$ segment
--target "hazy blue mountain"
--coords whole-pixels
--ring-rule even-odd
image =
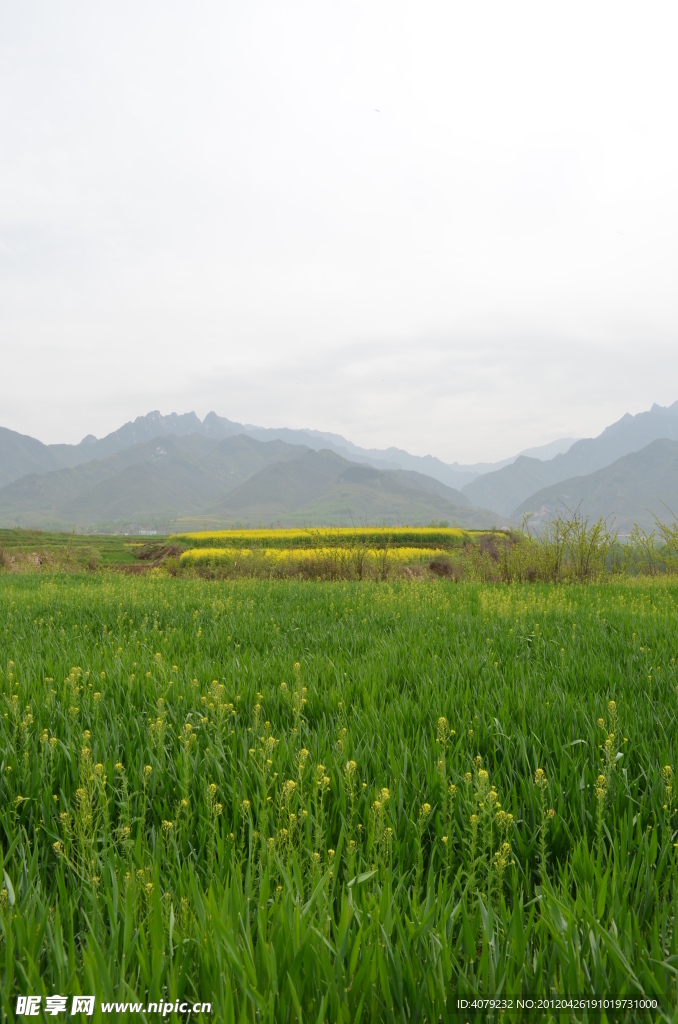
[[[223,498],[225,494],[272,461],[284,462],[297,456],[303,449],[280,442],[263,443],[242,435],[220,441],[192,434],[185,437],[166,436],[135,444],[120,452],[70,468],[22,477],[0,489],[0,523],[10,526],[58,527],[74,525],[80,529],[120,526],[126,522],[167,523],[172,517],[199,513]]]
[[[356,522],[425,523],[438,518],[466,526],[490,526],[501,517],[472,508],[467,497],[431,478],[408,471],[381,470],[348,461],[328,450],[318,452],[280,441],[263,442],[242,434],[219,439],[192,433],[180,438],[172,434],[136,442],[119,452],[75,466],[24,476],[0,488],[0,525],[67,529],[73,524],[80,530],[125,529],[130,523],[161,530],[170,529],[180,519],[210,526],[265,522],[336,524]]]
[[[578,439],[574,438],[561,438],[549,443],[521,451],[517,457],[524,456],[535,458],[541,461],[549,460],[553,458],[557,455],[562,454],[569,450]],[[508,464],[515,459],[505,462]],[[501,468],[499,465],[494,468]]]
[[[463,494],[429,477],[412,471],[385,470],[350,462],[330,450],[310,450],[284,465],[271,464],[232,491],[218,511],[230,521],[279,522],[283,525],[300,525],[304,523],[344,525],[373,524],[424,524],[433,520],[445,520],[452,524],[470,528],[502,525],[503,520],[495,514],[473,508]]]
[[[482,474],[508,464],[514,460],[508,459],[496,463],[448,464],[432,456],[415,456],[395,447],[382,450],[361,448],[339,435],[314,430],[283,428],[266,428],[231,421],[211,411],[202,422],[195,413],[162,415],[156,410],[127,423],[101,439],[89,435],[76,445],[55,444],[48,445],[12,431],[3,430],[0,436],[0,487],[27,474],[81,465],[147,442],[158,437],[199,435],[219,440],[241,434],[263,441],[279,440],[289,444],[301,444],[313,450],[331,450],[349,460],[384,469],[413,470],[433,477],[449,486],[458,488]],[[529,451],[537,458],[550,458],[555,450],[563,450],[572,442],[566,438]]]
[[[515,509],[513,519],[520,520],[525,513],[533,513],[531,522],[537,526],[556,512],[566,512],[578,509],[595,520],[601,516],[614,522],[614,527],[627,534],[635,522],[647,529],[652,528],[655,513],[661,521],[672,521],[674,512],[678,515],[678,440],[655,440],[639,451],[626,455],[609,465],[590,474],[568,479],[536,492]]]
[[[11,481],[29,473],[39,473],[48,472],[60,466],[58,459],[50,447],[31,437],[0,427],[0,487]]]
[[[547,461],[521,456],[510,465],[485,475],[464,486],[463,491],[474,504],[494,510],[504,515],[510,515],[535,492],[573,477],[587,475],[611,464],[622,456],[641,450],[653,441],[659,439],[678,440],[678,401],[666,408],[655,405],[648,411],[632,416],[628,414],[607,428],[596,438],[578,440],[567,451]]]
[[[510,515],[517,506],[528,496],[559,478],[553,467],[554,460],[543,462],[534,458],[521,456],[512,464],[478,478],[463,487],[462,492],[472,501],[482,501],[485,505],[503,515]]]
[[[201,420],[193,413],[182,415],[172,414],[166,417],[161,416],[159,412],[154,412],[124,425],[118,430],[101,439],[88,435],[78,445],[58,444],[46,445],[36,439],[0,427],[0,487],[27,474],[48,472],[61,468],[70,468],[120,452],[137,444],[142,444],[160,436],[185,436],[195,433],[202,433]]]
[[[383,469],[394,468],[419,472],[438,480],[453,488],[459,488],[482,474],[509,464],[518,456],[492,463],[461,464],[457,462],[447,463],[431,455],[415,456],[394,446],[384,449],[366,449],[354,444],[338,434],[308,429],[274,428],[263,428],[248,424],[236,424],[210,413],[205,419],[204,424],[210,423],[209,430],[220,430],[219,423],[227,431],[236,429],[262,440],[278,439],[288,443],[303,444],[314,450],[330,450],[352,461],[361,462]],[[530,449],[529,453],[538,458],[550,458],[558,452],[565,451],[573,443],[573,439],[560,439],[542,446]]]

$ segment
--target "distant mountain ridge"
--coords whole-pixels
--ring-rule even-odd
[[[639,451],[624,455],[610,465],[586,475],[568,479],[536,492],[514,511],[514,519],[518,520],[525,514],[532,513],[531,525],[538,527],[556,513],[568,515],[576,509],[593,520],[603,517],[623,535],[629,532],[635,523],[648,531],[653,527],[655,515],[664,522],[672,521],[674,513],[678,516],[678,441],[662,439],[654,441]]]
[[[56,526],[71,523],[81,528],[98,527],[140,519],[167,519],[175,515],[198,513],[223,498],[224,494],[271,462],[295,458],[304,450],[281,442],[263,443],[242,435],[220,442],[193,434],[183,437],[169,436],[133,445],[103,458],[46,473],[26,475],[0,489],[0,518],[8,522],[18,517],[23,525],[38,526],[45,523]]]
[[[77,445],[54,444],[45,445],[33,438],[0,427],[0,487],[26,474],[74,467],[115,453],[158,437],[200,435],[219,440],[241,434],[263,441],[279,440],[289,444],[301,444],[316,451],[327,449],[351,461],[362,462],[380,469],[397,469],[412,470],[430,476],[451,487],[458,489],[478,475],[511,463],[512,458],[495,463],[479,463],[470,465],[448,464],[433,456],[416,456],[394,447],[383,450],[361,448],[339,435],[315,430],[284,428],[266,428],[234,422],[211,411],[202,422],[195,412],[182,414],[172,413],[165,416],[156,410],[125,424],[100,440],[89,434]],[[564,450],[572,443],[572,439],[561,439],[528,451],[536,457],[551,457],[555,450]]]
[[[567,451],[547,461],[521,456],[511,464],[477,478],[461,489],[474,504],[491,509],[505,516],[518,515],[518,511],[529,497],[544,488],[575,477],[584,476],[610,465],[621,457],[641,450],[654,441],[659,439],[678,440],[678,401],[667,407],[653,405],[650,410],[634,416],[627,414],[604,430],[598,437],[576,441]]]
[[[227,496],[219,512],[233,521],[246,513],[253,520],[270,521],[278,518],[291,525],[301,525],[305,522],[332,522],[338,525],[376,522],[392,525],[408,522],[423,523],[441,519],[466,528],[502,526],[502,518],[472,506],[462,493],[417,472],[405,470],[379,470],[374,467],[349,462],[327,448],[319,451],[308,450],[293,461],[271,464],[239,486]]]
[[[663,506],[675,507],[671,450],[655,442],[678,443],[678,401],[665,408],[655,404],[648,412],[624,416],[595,438],[556,441],[494,464],[447,464],[432,456],[414,456],[397,448],[363,449],[339,435],[312,430],[262,427],[234,422],[211,412],[202,421],[194,412],[164,416],[157,410],[129,422],[99,440],[90,434],[77,445],[47,444],[0,427],[0,524],[117,530],[127,522],[157,526],[183,517],[208,524],[261,523],[420,523],[443,519],[466,527],[519,523],[524,512],[535,512],[533,522],[543,521],[555,507],[598,510],[600,515],[647,523]]]
[[[502,525],[502,517],[472,507],[465,495],[429,477],[412,471],[384,470],[349,461],[327,449],[319,451],[281,441],[259,441],[242,433],[220,439],[192,432],[180,437],[172,434],[136,442],[102,458],[51,471],[26,475],[0,488],[0,525],[60,529],[74,526],[88,532],[115,530],[124,531],[130,523],[166,531],[179,520],[191,520],[193,527],[261,523],[350,525],[356,522],[425,523],[438,518],[466,527]]]

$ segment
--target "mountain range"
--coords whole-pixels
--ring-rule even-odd
[[[508,516],[516,515],[529,497],[544,488],[575,477],[584,476],[610,465],[627,454],[639,451],[655,440],[663,439],[678,440],[678,401],[666,408],[655,405],[648,411],[632,416],[627,414],[603,431],[598,437],[579,440],[550,460],[542,461],[523,454],[508,465],[475,479],[462,489],[472,502],[486,506]]]
[[[661,439],[653,442],[641,450],[626,455],[607,466],[584,476],[574,477],[538,491],[514,510],[512,518],[518,522],[524,514],[532,514],[532,524],[538,526],[556,512],[568,512],[578,508],[583,515],[595,520],[601,517],[614,520],[613,525],[622,535],[628,534],[636,522],[646,530],[652,527],[655,515],[664,522],[671,522],[678,509],[678,441]]]
[[[63,468],[70,468],[120,452],[137,444],[169,436],[180,437],[198,435],[217,440],[243,434],[263,442],[279,441],[316,450],[330,450],[348,460],[371,465],[376,468],[412,470],[434,478],[451,487],[460,488],[480,475],[506,466],[521,456],[547,460],[571,447],[574,439],[566,438],[523,451],[520,455],[494,463],[448,464],[432,456],[416,456],[395,447],[382,450],[361,448],[339,435],[315,430],[283,428],[264,428],[232,421],[211,412],[201,421],[195,413],[162,415],[158,410],[129,422],[100,440],[89,434],[78,445],[56,444],[46,445],[31,437],[0,427],[0,487],[30,472],[42,473]]]
[[[259,441],[242,433],[219,440],[194,433],[182,436],[169,435],[132,443],[120,451],[70,467],[22,475],[0,489],[0,525],[52,529],[74,526],[87,532],[152,528],[164,532],[178,525],[183,529],[220,526],[280,523],[284,525],[424,522],[444,520],[465,527],[487,527],[504,524],[504,517],[475,508],[462,493],[429,476],[409,470],[383,470],[348,460],[327,449],[316,450],[280,441]]]
[[[364,449],[338,435],[312,430],[275,429],[237,423],[210,412],[202,421],[195,413],[163,415],[154,410],[100,439],[88,434],[78,445],[44,444],[31,437],[0,427],[0,525],[58,529],[75,527],[82,531],[193,528],[235,525],[399,523],[445,522],[470,528],[508,525],[530,512],[534,523],[541,523],[556,511],[578,508],[586,515],[608,517],[624,533],[634,522],[651,526],[653,513],[661,515],[678,506],[678,401],[666,408],[655,405],[647,412],[623,417],[595,438],[559,440],[497,463],[450,464],[431,456],[415,456],[396,448]]]

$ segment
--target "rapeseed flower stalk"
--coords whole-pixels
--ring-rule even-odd
[[[181,733],[181,786],[182,806],[184,800],[188,808],[189,800],[190,784],[192,763],[191,760],[191,750],[197,744],[197,739],[191,722],[186,722],[183,727]]]
[[[424,802],[420,807],[418,816],[417,827],[417,860],[414,889],[415,900],[419,900],[421,886],[423,874],[423,835],[432,810],[431,806],[428,802]]]
[[[377,798],[371,805],[371,833],[369,839],[370,848],[374,851],[376,866],[380,868],[385,865],[384,848],[386,843],[385,824],[385,815],[386,807],[390,798],[390,792],[388,788],[382,787]]]
[[[241,802],[242,826],[241,845],[245,850],[245,834],[248,823],[251,827],[252,822],[251,817],[251,804],[248,798],[244,798]]]
[[[64,811],[59,814],[59,819],[61,827],[63,840],[63,850],[68,860],[71,860],[71,849],[73,833],[71,816],[69,812]]]
[[[610,721],[610,731],[615,732],[617,729],[617,706],[615,700],[610,700],[608,703],[608,713]]]
[[[119,792],[118,797],[120,824],[118,828],[118,833],[121,839],[128,839],[131,831],[130,824],[130,816],[129,795],[127,779],[124,767],[121,761],[115,764],[115,774],[118,781]]]
[[[491,886],[491,868],[493,852],[493,823],[494,807],[497,796],[496,792],[490,785],[488,770],[481,767],[482,761],[479,755],[474,759],[475,777],[475,798],[482,827],[483,837],[482,847],[485,867],[486,895],[489,903]]]
[[[155,721],[149,719],[149,729],[154,743],[156,755],[162,763],[164,759],[164,751],[167,713],[165,700],[161,696],[156,703],[157,715]]]
[[[92,836],[92,818],[91,795],[87,787],[79,786],[75,792],[76,811],[74,829],[78,847],[78,861],[81,872],[86,875],[90,873],[92,866],[91,856]]]
[[[507,843],[509,831],[513,823],[513,815],[506,813],[502,808],[497,789],[491,784],[488,771],[482,767],[482,757],[478,755],[474,758],[473,773],[466,773],[465,780],[467,791],[467,800],[473,783],[473,801],[478,810],[470,816],[470,841],[469,890],[474,891],[476,883],[476,870],[479,859],[477,853],[478,831],[480,826],[482,833],[481,854],[485,884],[485,893],[488,905],[492,900],[493,874],[498,863],[495,859],[495,824],[498,828],[500,844]]]
[[[540,805],[541,817],[539,829],[540,857],[540,879],[542,887],[547,879],[546,834],[549,821],[555,814],[554,810],[548,808],[546,796],[546,792],[548,785],[546,774],[542,768],[537,768],[534,777],[534,781],[540,795]]]
[[[76,791],[76,811],[74,828],[77,841],[80,867],[83,874],[91,875],[93,869],[98,827],[100,826],[99,815],[95,821],[94,814],[94,805],[97,786],[96,775],[92,760],[92,754],[89,746],[84,746],[81,750],[79,773],[79,785]],[[83,733],[83,741],[88,744],[90,737],[88,730]]]
[[[446,801],[446,823],[447,833],[444,838],[445,858],[446,867],[449,867],[453,849],[454,808],[454,804],[457,796],[457,786],[451,783],[447,788]]]
[[[324,797],[330,786],[330,777],[326,774],[326,770],[323,764],[316,765],[315,808],[316,840],[315,841],[316,851],[321,850],[324,844],[325,826],[324,803]]]
[[[662,770],[663,796],[663,810],[665,815],[667,832],[670,837],[671,834],[671,822],[674,809],[673,805],[674,793],[674,773],[671,765],[666,765]]]
[[[499,853],[495,855],[495,869],[498,875],[498,904],[501,900],[503,883],[503,874],[507,866],[516,863],[512,858],[512,853],[509,836],[514,822],[514,817],[512,813],[507,813],[501,808],[497,811],[496,820],[500,835],[499,843],[500,849]]]
[[[302,748],[297,754],[295,759],[295,763],[299,785],[300,801],[303,805],[303,784],[305,769],[309,756],[309,752],[306,748]]]
[[[608,791],[607,777],[603,774],[599,774],[596,782],[595,791],[597,806],[596,831],[596,844],[598,861],[600,862],[602,853],[603,810]]]
[[[222,731],[225,721],[234,707],[225,698],[225,686],[217,680],[213,680],[210,686],[209,697],[209,707],[216,720],[217,730]]]
[[[612,785],[613,774],[620,756],[615,734],[618,726],[617,706],[615,700],[610,700],[607,707],[608,715],[608,723],[607,727],[603,718],[599,719],[598,723],[606,733],[606,737],[602,747],[603,753],[602,757],[605,795],[598,799],[602,814],[602,805]],[[602,836],[602,821],[601,823],[601,838]]]
[[[106,789],[107,782],[104,765],[98,762],[94,767],[94,774],[95,818],[94,829],[95,837],[100,837],[103,847],[110,830],[109,823],[109,814],[108,797]]]
[[[357,769],[357,763],[353,760],[348,760],[345,765],[340,777],[348,803],[348,811],[347,834],[350,837],[347,845],[347,860],[349,867],[349,873],[352,873],[356,847],[356,842],[353,838],[355,823],[356,775]]]
[[[436,742],[439,754],[436,765],[436,771],[440,780],[441,790],[441,812],[444,826],[447,830],[448,838],[452,833],[452,807],[454,798],[456,794],[456,787],[447,784],[447,749],[451,739],[455,734],[455,730],[450,728],[447,718],[439,715],[436,725]]]
[[[257,766],[260,777],[262,798],[259,815],[259,822],[260,830],[265,841],[268,835],[268,805],[271,800],[269,793],[272,782],[276,776],[273,772],[273,757],[278,741],[272,734],[272,727],[271,722],[267,720],[263,727],[263,734],[259,736],[259,744],[257,748],[250,748],[249,752]],[[259,726],[256,720],[253,729]]]
[[[285,802],[288,803],[296,791],[297,787],[297,783],[293,779],[288,779],[283,786],[283,793],[285,798]]]
[[[141,818],[142,826],[145,826],[148,808],[147,803],[147,787],[152,774],[153,769],[151,765],[148,764],[144,766],[142,777],[142,811]]]
[[[49,786],[50,792],[53,788],[54,782],[54,758],[55,752],[58,742],[56,735],[49,738],[49,753],[50,757],[49,776]]]
[[[217,785],[213,782],[208,785],[207,790],[209,809],[209,831],[207,857],[208,876],[212,876],[214,869],[214,862],[218,828],[218,821],[223,811],[223,804],[217,800]]]
[[[436,743],[439,749],[439,754],[436,766],[436,770],[440,780],[442,793],[442,809],[444,821],[448,820],[448,813],[447,798],[448,794],[447,777],[447,766],[446,762],[447,750],[451,737],[455,734],[455,730],[450,729],[447,718],[441,715],[437,720],[436,737]]]
[[[297,822],[297,815],[291,809],[293,803],[299,787],[294,779],[288,779],[282,784],[281,791],[281,796],[278,813],[278,832],[283,844],[287,849],[288,855],[294,839],[294,834]],[[284,828],[282,822],[286,822]]]
[[[497,895],[498,903],[501,904],[501,899],[503,884],[503,878],[506,867],[511,863],[511,848],[509,842],[503,841],[494,856],[494,861],[493,865],[497,878]]]
[[[470,815],[469,820],[469,837],[468,846],[469,850],[468,865],[468,880],[467,889],[474,894],[476,879],[477,838],[478,834],[479,816],[474,810]],[[466,792],[466,798],[467,804],[473,806],[472,799],[472,787],[474,779],[474,774],[468,770],[464,776],[464,781]],[[474,760],[474,771],[477,775],[478,764],[482,764],[482,759],[478,755]]]
[[[301,684],[301,667],[300,663],[296,662],[293,667],[295,682],[292,691],[284,680],[280,685],[280,691],[283,698],[286,703],[291,708],[294,722],[294,733],[298,736],[303,720],[304,709],[307,703],[307,688]]]

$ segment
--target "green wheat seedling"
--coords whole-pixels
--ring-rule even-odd
[[[116,576],[0,576],[0,1021],[12,1020],[18,994],[53,992],[146,1001],[163,996],[213,1001],[209,1021],[322,1020],[342,1021],[446,1020],[456,998],[489,998],[501,991],[527,996],[653,993],[661,1005],[651,1018],[669,1021],[676,1002],[678,863],[676,816],[675,587],[658,572],[654,577],[598,586],[493,585],[411,579],[329,583]],[[589,715],[592,706],[604,707],[600,725]]]

